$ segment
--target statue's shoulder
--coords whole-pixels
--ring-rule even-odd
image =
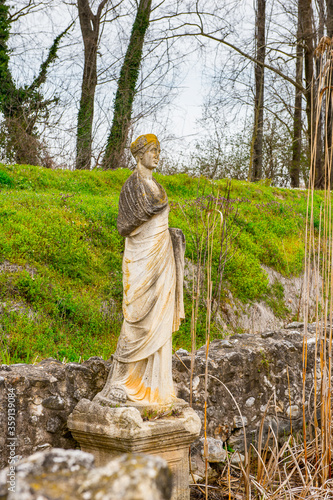
[[[127,179],[123,185],[121,191],[121,193],[123,193],[129,190],[129,191],[133,191],[133,189],[135,189],[138,184],[138,176],[136,171],[134,171]]]

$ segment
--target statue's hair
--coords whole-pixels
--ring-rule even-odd
[[[160,144],[155,134],[146,134],[140,136],[131,144],[130,149],[134,157],[137,158],[138,153],[143,154],[144,154],[152,143],[155,143],[159,150],[160,148]]]

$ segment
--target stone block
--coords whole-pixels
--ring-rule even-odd
[[[99,358],[93,357],[81,364],[75,363],[64,364],[51,358],[42,361],[36,365],[27,364],[7,365],[0,365],[0,469],[8,464],[9,454],[7,444],[8,437],[7,422],[7,399],[8,391],[13,389],[16,396],[16,426],[17,448],[19,455],[25,457],[48,446],[55,448],[75,448],[77,444],[68,431],[66,423],[68,416],[73,410],[81,398],[92,399],[104,386],[112,363]]]
[[[73,500],[170,500],[172,488],[172,476],[167,464],[162,458],[143,455],[123,455],[109,462],[104,467],[94,468],[94,455],[78,450],[55,449],[38,452],[18,462],[15,468],[15,474],[9,474],[9,467],[0,472],[0,498],[4,500]]]
[[[172,500],[189,500],[189,488],[188,484],[189,468],[189,445],[200,435],[201,422],[196,412],[189,407],[183,408],[179,416],[166,416],[149,421],[144,420],[138,408],[126,406],[114,407],[103,406],[98,402],[82,399],[68,419],[68,426],[73,436],[80,444],[81,450],[92,453],[95,457],[96,465],[101,466],[105,464],[112,458],[124,453],[144,453],[161,457],[167,461],[173,474],[173,491]]]
[[[202,444],[202,455],[203,459],[207,458],[208,462],[217,463],[226,461],[227,457],[227,452],[223,447],[223,443],[220,439],[216,439],[209,437],[206,440],[206,444],[204,438],[201,438],[200,441]]]

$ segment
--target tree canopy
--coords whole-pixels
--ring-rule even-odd
[[[331,45],[332,9],[329,0],[289,0],[280,4],[268,0],[221,2],[213,0],[188,3],[183,1],[117,0],[79,0],[75,2],[40,0],[0,0],[0,107],[1,119],[0,150],[3,162],[39,164],[50,168],[109,169],[131,166],[129,147],[134,135],[149,132],[159,134],[164,152],[160,168],[165,172],[186,171],[194,175],[206,174],[211,177],[231,177],[255,181],[267,179],[273,184],[296,187],[307,182],[311,152],[314,142],[315,119],[319,119],[316,136],[316,187],[322,187],[325,174],[322,157],[325,140],[331,139],[331,118],[326,125],[319,112],[315,118],[315,103],[320,91],[321,69],[327,54],[316,50],[324,36]],[[180,122],[185,123],[190,136],[181,130]],[[199,112],[202,119],[195,120]]]

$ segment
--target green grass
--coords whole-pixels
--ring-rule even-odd
[[[0,164],[0,263],[2,271],[0,275],[0,350],[3,362],[29,362],[51,356],[60,359],[75,361],[97,355],[107,358],[114,352],[121,326],[122,279],[121,266],[124,242],[116,230],[117,208],[121,186],[131,172],[123,168],[115,172],[55,171],[33,166],[6,166]],[[264,299],[279,316],[285,314],[282,291],[277,287],[269,287],[267,277],[261,266],[265,264],[288,276],[299,274],[303,267],[306,206],[306,192],[273,188],[260,184],[232,181],[227,226],[234,238],[230,244],[224,275],[222,300],[227,287],[243,302]],[[206,198],[201,202],[194,200],[210,195],[214,197],[225,195],[226,181],[211,182],[205,179],[196,180],[183,174],[167,176],[155,175],[165,188],[171,201],[170,226],[181,228],[187,237],[186,258],[196,259],[196,236],[200,234],[207,215]],[[174,337],[174,347],[190,348],[191,293],[185,292],[186,320]],[[205,332],[205,310],[202,302],[198,325],[198,343],[203,343]],[[217,228],[213,259],[213,280],[216,281],[220,241]],[[315,225],[319,226],[319,208],[322,197],[318,192],[315,196]],[[221,334],[213,323],[212,328],[213,337]],[[9,262],[17,267],[6,268],[3,262]],[[198,218],[203,220],[197,226]]]

